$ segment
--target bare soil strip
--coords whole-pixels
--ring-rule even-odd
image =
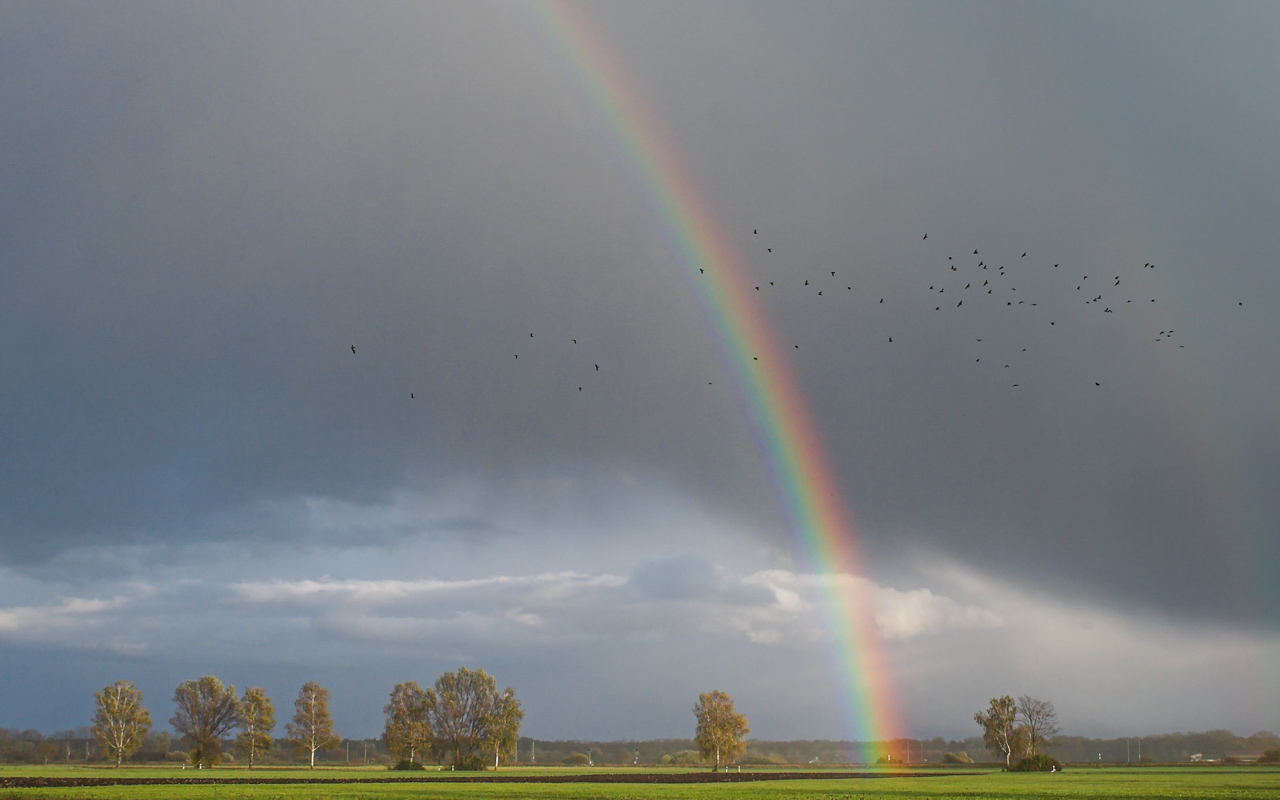
[[[426,783],[590,783],[657,784],[728,783],[766,781],[941,777],[967,773],[915,772],[815,772],[671,773],[599,773],[555,775],[478,775],[466,776],[453,773],[426,777],[315,778],[251,777],[170,778],[106,777],[14,777],[0,778],[0,788],[48,788],[171,785],[261,785]]]

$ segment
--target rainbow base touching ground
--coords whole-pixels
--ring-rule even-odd
[[[779,490],[787,521],[812,570],[821,573],[823,621],[833,643],[849,738],[864,743],[887,740],[895,733],[892,697],[868,603],[853,575],[860,573],[855,531],[808,407],[762,307],[747,290],[749,283],[740,260],[639,95],[630,86],[621,67],[579,9],[565,2],[539,3],[540,19],[573,67],[632,166],[655,213],[664,221],[682,265],[722,346],[736,380],[739,397],[765,449],[768,466]]]

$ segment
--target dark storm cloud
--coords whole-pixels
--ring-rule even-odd
[[[13,593],[0,608],[14,642],[46,621],[153,619],[134,584],[196,615],[171,587],[202,579],[211,554],[231,565],[200,600],[232,604],[238,584],[349,586],[343,581],[494,580],[472,599],[496,631],[525,630],[539,575],[611,576],[599,620],[553,603],[539,607],[565,631],[665,637],[649,656],[712,655],[645,603],[699,606],[757,648],[775,641],[763,574],[784,567],[803,585],[764,461],[668,236],[606,121],[533,11],[506,6],[2,6],[0,22],[0,542]],[[750,7],[737,4],[586,6],[743,257],[797,374],[859,524],[869,572],[893,603],[880,632],[916,655],[977,663],[955,630],[1009,643],[1032,623],[1007,611],[1033,590],[1090,613],[1062,618],[1082,642],[1090,619],[1108,619],[1117,642],[1137,629],[1112,613],[1274,627],[1280,432],[1276,241],[1279,101],[1273,83],[1278,16],[1268,7],[971,4]],[[397,607],[373,630],[326,607],[292,615],[249,603],[265,642],[281,630],[425,635],[453,623]],[[980,259],[1036,307],[957,304]],[[1159,302],[1106,315],[1074,289],[1087,273],[1107,298],[1142,288]],[[444,667],[470,653],[520,660],[491,641],[459,638],[431,654]],[[1132,655],[1157,662],[1196,636],[1162,627]],[[564,692],[531,634],[532,676],[546,699]],[[928,565],[940,561],[983,577],[944,595]],[[584,674],[626,666],[581,644]],[[1196,681],[1190,667],[1162,677],[1168,698]],[[778,668],[813,655],[802,648],[758,657]],[[1183,350],[1153,340],[1172,327]],[[740,677],[762,691],[773,672]],[[1229,637],[1236,654],[1267,650]],[[163,636],[138,636],[156,654]]]

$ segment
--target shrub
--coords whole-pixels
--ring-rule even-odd
[[[416,762],[406,759],[402,759],[390,768],[396,770],[424,770],[425,766]]]
[[[1265,751],[1259,759],[1259,763],[1280,763],[1280,747],[1274,747]]]
[[[1058,760],[1045,754],[1039,754],[1021,759],[1021,760],[1011,768],[1011,771],[1027,772],[1050,772],[1055,771],[1059,772],[1063,771],[1063,766]]]
[[[963,750],[958,752],[946,752],[940,761],[945,764],[970,764],[974,763],[971,757]]]
[[[784,765],[788,763],[785,757],[775,753],[770,754],[748,753],[739,758],[736,763],[743,765]]]
[[[564,759],[563,763],[567,765],[585,765],[589,763],[590,759],[586,754],[575,752]]]

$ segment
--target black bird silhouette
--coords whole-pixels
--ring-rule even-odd
[[[835,276],[835,272],[833,271],[832,270],[831,275],[834,277]]]
[[[575,339],[572,340],[575,345],[577,344],[577,340]]]
[[[967,290],[969,287],[970,289],[970,284],[967,284],[965,288]]]
[[[881,305],[883,302],[883,298],[881,298],[879,302]]]
[[[893,341],[891,336],[890,338],[889,336],[888,341],[891,343]]]
[[[705,273],[705,269],[701,268],[699,269],[700,273],[703,274]]]
[[[962,305],[963,301],[962,299],[957,305],[957,307],[960,307]]]
[[[760,290],[760,287],[758,286],[754,286],[755,290],[758,291]]]
[[[411,392],[411,399],[415,399],[415,397],[414,393]]]
[[[515,353],[514,358],[518,359],[518,354],[516,354]]]
[[[767,252],[772,252],[771,248],[767,248]]]
[[[355,346],[353,345],[351,345],[351,349],[353,354],[355,354],[356,350]]]
[[[1100,383],[1095,382],[1095,386],[1100,386]]]
[[[578,387],[578,391],[582,392],[582,387]]]
[[[926,233],[923,238],[923,239],[927,239],[927,233]]]
[[[806,279],[804,285],[807,286],[809,285],[809,281],[807,280]]]
[[[978,250],[976,248],[973,252],[973,254],[978,254]]]
[[[533,338],[534,335],[531,331],[530,337]]]
[[[984,281],[984,286],[988,285],[989,281],[985,280]]]
[[[753,234],[758,234],[758,229],[753,229]]]
[[[1025,251],[1022,255],[1022,257],[1025,257],[1027,254]]]
[[[773,286],[775,285],[774,282],[770,281],[769,284],[769,285]]]
[[[794,345],[795,349],[798,349],[799,346],[798,345]]]
[[[820,291],[818,293],[819,296],[822,296],[824,292]]]
[[[599,371],[599,369],[600,369],[598,364],[595,364],[595,371]]]

